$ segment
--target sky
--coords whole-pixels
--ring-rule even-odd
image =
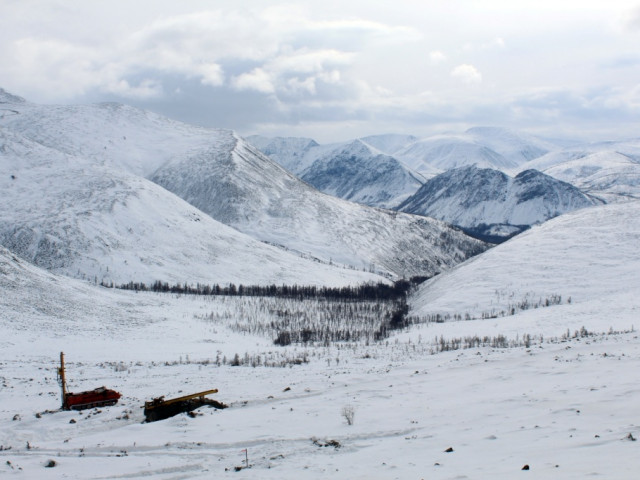
[[[144,108],[188,123],[234,129],[243,135],[304,136],[326,143],[375,134],[400,133],[424,136],[444,132],[460,132],[477,125],[508,127],[543,136],[591,141],[640,136],[640,0],[571,1],[417,0],[303,0],[287,2],[248,0],[135,0],[0,0],[0,87],[35,103],[59,104],[115,101]]]

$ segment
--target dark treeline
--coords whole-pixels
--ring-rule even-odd
[[[115,287],[117,288],[127,290],[199,295],[236,296],[253,296],[300,299],[312,299],[323,298],[331,300],[350,300],[354,301],[377,300],[397,300],[405,298],[411,288],[425,280],[427,277],[414,277],[409,280],[402,279],[390,285],[382,283],[372,284],[366,284],[350,287],[326,287],[291,285],[283,285],[279,286],[274,284],[265,286],[255,285],[240,285],[230,284],[226,286],[198,284],[194,285],[180,284],[170,285],[166,282],[157,281],[150,285],[138,282],[131,282]],[[114,286],[102,283],[102,286],[110,287]]]

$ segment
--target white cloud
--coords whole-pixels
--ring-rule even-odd
[[[296,78],[292,78],[287,81],[287,89],[289,94],[295,95],[302,94],[306,94],[315,95],[317,90],[316,89],[316,79],[313,77],[308,77],[304,79]]]
[[[451,72],[451,76],[458,79],[467,84],[477,84],[482,82],[482,74],[473,65],[467,64],[463,64],[454,68]]]
[[[586,91],[603,86],[599,95],[588,100],[591,110],[616,111],[638,118],[637,62],[632,46],[640,29],[640,0],[525,2],[527,7],[499,1],[465,2],[465,9],[406,1],[393,4],[303,0],[270,6],[256,0],[168,2],[114,0],[116,7],[78,0],[68,0],[74,7],[61,8],[58,1],[35,9],[38,0],[20,1],[0,2],[0,86],[31,100],[65,102],[106,99],[146,99],[138,104],[187,121],[222,125],[240,111],[232,128],[242,128],[260,121],[324,122],[359,121],[383,122],[388,118],[430,122],[449,121],[482,122],[480,115],[492,108],[491,119],[510,111],[518,92],[544,87]],[[542,108],[520,105],[530,119],[556,108],[574,121],[582,103],[567,95],[546,98]],[[191,109],[183,103],[196,98]]]
[[[429,55],[430,60],[432,64],[437,64],[442,62],[446,60],[446,56],[443,52],[439,51],[431,51]]]
[[[266,72],[261,68],[257,68],[248,73],[244,73],[232,79],[232,87],[238,90],[253,90],[264,93],[270,94],[275,92],[275,87],[271,75]]]
[[[268,94],[296,91],[315,95],[319,82],[336,86],[349,81],[346,71],[353,63],[359,52],[374,45],[400,43],[420,38],[419,32],[412,28],[388,25],[363,19],[316,20],[309,17],[303,9],[271,7],[246,11],[220,10],[190,13],[160,18],[116,39],[106,39],[89,44],[81,44],[47,37],[46,33],[25,37],[13,43],[11,50],[0,51],[0,59],[8,65],[17,84],[59,96],[79,95],[94,90],[126,96],[137,95],[141,97],[161,94],[163,75],[176,75],[188,79],[197,79],[204,85],[216,87],[228,86],[237,90],[251,90]],[[242,62],[246,62],[246,71],[237,71]],[[141,84],[139,77],[148,78]]]
[[[299,50],[280,54],[267,63],[267,68],[281,74],[288,72],[297,73],[316,73],[331,69],[343,67],[351,64],[354,56],[352,53],[344,52],[332,49],[310,50],[306,48]]]

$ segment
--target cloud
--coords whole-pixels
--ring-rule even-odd
[[[623,21],[624,25],[628,31],[640,31],[640,5],[634,9],[628,11],[624,17]]]
[[[433,51],[429,53],[429,58],[431,63],[433,64],[437,64],[441,63],[446,60],[446,56],[443,52],[439,51]]]
[[[232,79],[232,87],[237,90],[252,90],[263,93],[270,94],[275,93],[275,86],[271,75],[261,68],[256,68],[250,72],[239,75]]]
[[[153,79],[144,79],[136,85],[132,85],[126,80],[121,80],[109,85],[107,89],[111,93],[127,98],[135,98],[144,100],[161,97],[164,93],[161,83]]]
[[[37,90],[46,96],[47,92],[58,99],[81,95],[93,90],[130,98],[150,98],[174,90],[163,88],[163,77],[176,75],[197,80],[206,86],[256,92],[289,98],[334,93],[341,84],[347,90],[353,89],[347,72],[361,51],[384,44],[396,45],[422,38],[416,29],[361,19],[319,20],[310,18],[304,10],[294,7],[276,7],[241,11],[219,9],[164,17],[113,38],[99,38],[91,43],[77,43],[57,37],[54,29],[48,37],[45,31],[35,35],[26,35],[0,51],[0,58],[16,84],[29,91]]]
[[[460,80],[464,83],[469,84],[477,84],[482,82],[482,76],[480,72],[473,65],[467,64],[463,64],[456,67],[452,70],[450,74],[451,76]]]

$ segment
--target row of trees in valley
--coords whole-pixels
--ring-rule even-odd
[[[368,283],[355,286],[333,287],[322,286],[282,285],[236,285],[232,283],[225,285],[215,284],[211,285],[201,284],[192,285],[179,283],[171,285],[167,282],[157,281],[150,285],[140,282],[131,282],[117,286],[116,288],[127,290],[196,295],[272,297],[302,299],[320,298],[336,300],[350,300],[354,301],[371,300],[397,300],[406,296],[412,287],[424,281],[428,277],[414,277],[409,280],[402,279],[392,284],[380,283]],[[114,285],[101,283],[106,287],[114,287]]]
[[[133,282],[118,286],[119,289],[190,295],[219,296],[229,298],[235,305],[233,317],[215,311],[204,318],[225,325],[237,332],[265,336],[272,339],[276,345],[284,346],[292,344],[315,344],[328,345],[337,342],[374,342],[387,338],[392,331],[405,328],[417,320],[410,317],[406,297],[413,287],[427,278],[415,277],[409,280],[400,280],[392,284],[382,283],[340,287],[285,285],[197,285],[180,284],[170,285],[166,282],[157,281],[150,285]]]

